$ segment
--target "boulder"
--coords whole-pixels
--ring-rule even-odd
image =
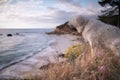
[[[7,34],[7,36],[12,37],[10,36],[14,36],[11,34]]]
[[[15,33],[15,35],[19,35],[19,33]]]
[[[0,34],[1,37],[3,34]]]

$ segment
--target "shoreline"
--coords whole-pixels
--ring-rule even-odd
[[[37,52],[31,53],[30,53],[16,60],[9,62],[11,63],[5,64],[7,65],[0,66],[0,72],[4,69],[5,69],[11,66],[21,62],[25,60],[30,58],[40,52],[48,46],[50,45],[48,44],[52,43],[47,40],[46,44],[42,47],[41,46],[40,50],[35,51]],[[47,35],[43,35],[45,36]],[[47,38],[48,37],[46,37],[46,38]]]
[[[56,40],[52,42],[49,44],[50,45],[40,51],[29,58],[22,61],[4,69],[0,72],[0,77],[6,78],[10,79],[8,78],[22,78],[26,77],[26,76],[31,74],[32,75],[37,75],[35,74],[40,73],[43,71],[39,68],[50,63],[54,63],[58,62],[63,61],[63,59],[58,57],[58,55],[63,54],[64,54],[64,53],[67,49],[70,46],[76,44],[83,43],[79,41],[81,40],[78,41],[77,38],[78,40],[78,36],[74,36],[69,34],[64,34],[66,35],[47,35],[53,38],[54,39]]]

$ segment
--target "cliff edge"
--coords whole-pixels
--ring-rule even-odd
[[[46,34],[58,34],[56,35],[66,34],[79,35],[79,34],[75,28],[71,28],[68,24],[68,22],[65,22],[64,24],[57,26],[55,30],[53,32],[49,32]]]

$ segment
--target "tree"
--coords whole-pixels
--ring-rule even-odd
[[[119,6],[119,0],[101,0],[103,1],[98,1],[99,4],[104,7],[105,5],[106,7],[106,3],[107,4],[111,6]]]
[[[98,1],[98,2],[101,6],[106,8],[106,10],[102,11],[102,15],[99,16],[99,19],[104,22],[107,23],[118,26],[119,27],[120,27],[119,22],[119,17],[120,19],[119,13],[120,15],[119,9],[120,1],[118,0],[100,0],[102,1]]]

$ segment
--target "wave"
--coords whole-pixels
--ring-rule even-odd
[[[42,35],[45,36],[47,40],[45,41],[47,41],[45,45],[39,48],[39,50],[34,51],[36,52],[32,52],[30,53],[25,55],[18,59],[15,59],[15,60],[1,66],[0,67],[0,71],[8,67],[10,67],[10,66],[23,61],[31,57],[40,52],[46,48],[50,46],[49,45],[55,42],[55,40],[51,38],[49,38],[46,34]]]

